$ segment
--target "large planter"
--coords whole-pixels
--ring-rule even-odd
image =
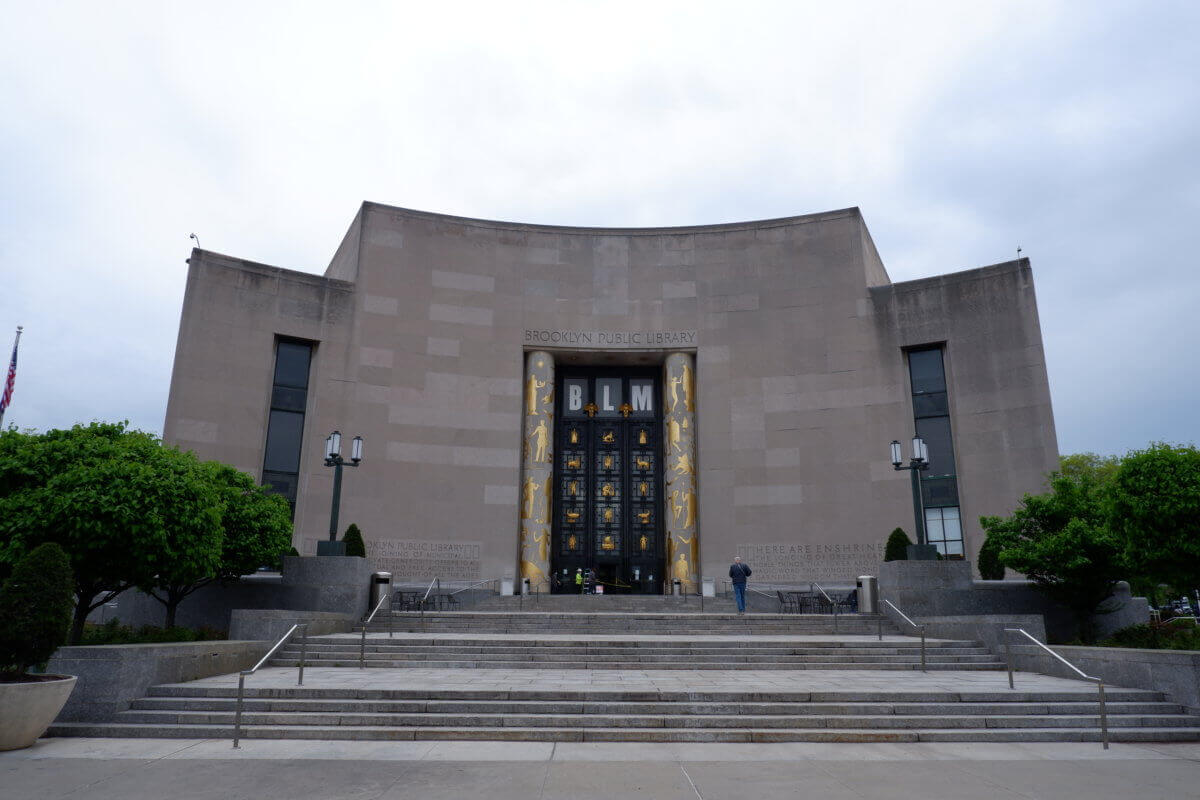
[[[12,683],[0,682],[0,751],[29,747],[44,733],[64,706],[76,683],[76,676],[46,675],[47,680]]]

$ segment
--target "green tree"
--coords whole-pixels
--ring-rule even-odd
[[[1009,517],[981,517],[981,525],[1000,550],[999,559],[1006,566],[1024,574],[1050,596],[1071,610],[1079,626],[1081,638],[1089,643],[1093,638],[1092,616],[1126,572],[1120,544],[1107,525],[1106,493],[1103,482],[1086,472],[1075,474],[1052,473],[1047,494],[1024,496],[1019,508]]]
[[[352,523],[347,529],[342,539],[345,545],[345,556],[366,558],[365,542],[357,525]]]
[[[73,580],[68,557],[59,545],[47,542],[18,560],[0,591],[0,681],[19,681],[32,666],[44,663],[66,639],[74,605]]]
[[[978,552],[977,559],[977,567],[982,579],[989,580],[1002,580],[1005,575],[1005,566],[1000,560],[1000,548],[997,540],[989,536],[985,540]]]
[[[1090,480],[1100,491],[1111,484],[1121,465],[1121,457],[1113,456],[1102,456],[1089,452],[1060,456],[1060,467],[1057,473],[1074,481]]]
[[[884,561],[907,560],[907,547],[913,544],[911,540],[902,528],[896,527],[886,540]]]
[[[79,642],[88,613],[132,586],[152,584],[158,571],[171,559],[191,560],[187,548],[220,523],[220,501],[202,480],[194,480],[195,457],[161,445],[155,435],[126,428],[128,423],[95,423],[35,434],[11,430],[0,433],[0,547],[0,560],[15,564],[21,555],[46,542],[57,542],[68,555],[74,576],[76,600],[70,642]]]
[[[197,463],[197,478],[213,496],[213,508],[219,512],[218,523],[208,536],[193,541],[182,559],[168,553],[158,567],[154,581],[143,588],[166,607],[165,628],[175,627],[177,607],[190,594],[215,581],[232,582],[264,565],[273,563],[282,551],[290,545],[292,533],[290,507],[285,499],[256,484],[251,476],[232,467],[218,462]],[[180,524],[175,527],[176,537],[187,528]]]
[[[1111,486],[1110,518],[1112,527],[1127,559],[1137,574],[1156,584],[1161,582],[1188,590],[1200,587],[1200,451],[1194,446],[1173,446],[1163,443],[1155,443],[1146,449],[1130,453],[1124,458]]]

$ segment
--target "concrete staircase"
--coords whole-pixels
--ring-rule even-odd
[[[681,742],[1062,742],[1099,741],[1097,702],[1077,692],[1015,692],[1003,690],[968,692],[907,692],[898,687],[896,691],[775,692],[751,691],[738,692],[471,690],[342,690],[311,688],[249,688],[243,716],[244,736],[251,739]],[[231,736],[236,690],[232,687],[200,687],[185,684],[156,687],[110,724],[55,724],[50,735],[126,737],[218,738]],[[1110,739],[1123,742],[1196,740],[1200,735],[1196,720],[1152,691],[1113,689],[1108,694]]]
[[[929,639],[926,672],[921,672],[919,639],[902,634],[884,618],[866,615],[731,614],[723,610],[678,609],[678,598],[549,597],[539,611],[513,609],[510,597],[468,612],[393,613],[393,637],[386,635],[387,621],[376,620],[368,633],[365,670],[359,670],[359,632],[309,638],[305,687],[294,686],[300,647],[293,642],[248,682],[243,719],[245,739],[679,742],[1029,742],[1097,741],[1100,735],[1096,691],[1091,684],[1022,673],[1016,691],[1008,689],[1001,663],[977,642]],[[157,686],[108,723],[56,723],[49,736],[202,738],[230,738],[234,721],[236,676],[219,676],[183,684]],[[1108,687],[1110,739],[1120,742],[1200,740],[1200,720],[1156,692]]]

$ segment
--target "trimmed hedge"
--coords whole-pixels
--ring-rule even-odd
[[[29,552],[16,563],[0,591],[0,680],[18,681],[31,667],[45,663],[66,640],[70,628],[75,601],[73,588],[74,580],[68,557],[60,545],[46,542]]]
[[[902,560],[907,560],[907,547],[913,543],[903,529],[897,527],[890,535],[887,540],[885,547],[884,562]]]

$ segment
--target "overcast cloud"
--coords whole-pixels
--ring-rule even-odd
[[[15,325],[26,326],[14,401],[3,424],[42,429],[97,419],[129,419],[138,427],[161,432],[193,230],[205,248],[288,268],[322,273],[362,200],[475,217],[573,225],[683,225],[771,218],[859,205],[894,282],[1011,260],[1019,244],[1033,263],[1061,452],[1120,453],[1153,440],[1199,442],[1200,278],[1194,253],[1200,193],[1200,2],[701,3],[323,3],[1,3],[0,18],[0,348],[6,357]]]

